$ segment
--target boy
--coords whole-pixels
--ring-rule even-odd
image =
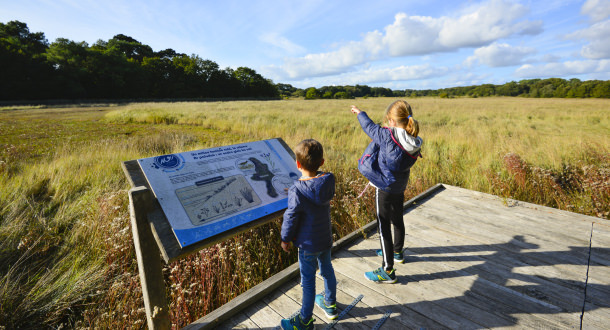
[[[302,307],[299,314],[291,319],[283,319],[280,326],[284,329],[314,329],[312,314],[314,303],[323,310],[329,319],[336,319],[338,315],[336,305],[336,280],[331,261],[331,248],[333,243],[330,216],[330,202],[334,195],[335,189],[335,179],[332,173],[319,172],[318,168],[324,164],[323,147],[317,140],[309,139],[300,142],[295,148],[296,162],[297,167],[302,174],[301,178],[288,190],[288,207],[284,214],[281,232],[281,246],[288,253],[292,243],[298,247],[301,282],[303,293]],[[324,279],[325,295],[315,293],[315,274],[317,265],[319,265],[321,275]]]

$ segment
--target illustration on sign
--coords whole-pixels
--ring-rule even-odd
[[[228,178],[218,177],[208,180],[196,182],[194,186],[187,187],[176,190],[176,194],[182,205],[186,211],[193,225],[199,225],[209,221],[259,205],[261,201],[243,175],[238,175]]]
[[[138,161],[174,232],[181,246],[189,245],[283,209],[287,207],[287,190],[300,177],[290,151],[280,139],[273,139],[242,144],[146,158]]]

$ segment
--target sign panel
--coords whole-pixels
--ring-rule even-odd
[[[287,208],[287,190],[300,176],[294,160],[284,144],[278,139],[272,139],[241,144],[140,159],[138,162],[162,208],[180,245],[184,247],[283,209]]]

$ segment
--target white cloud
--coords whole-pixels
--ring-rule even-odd
[[[367,84],[384,83],[384,85],[392,85],[392,82],[419,81],[424,81],[430,78],[439,78],[448,74],[451,72],[449,68],[443,67],[432,66],[428,64],[423,65],[401,66],[390,68],[370,68],[363,70],[344,73],[325,78],[317,77],[308,78],[298,81],[299,84],[304,86],[341,85]],[[293,83],[291,80],[289,83]]]
[[[259,39],[264,42],[271,45],[281,49],[285,53],[293,55],[301,54],[307,51],[305,48],[299,45],[294,43],[286,38],[275,33],[266,33],[268,34],[261,35]]]
[[[513,47],[505,43],[493,43],[491,45],[479,48],[474,51],[474,55],[467,58],[465,64],[470,66],[476,62],[482,63],[490,67],[502,67],[522,64],[524,59],[529,55],[535,53],[535,49],[527,47]]]
[[[522,66],[516,70],[515,74],[520,77],[525,78],[550,77],[560,77],[585,74],[610,72],[610,60],[604,60],[594,60],[570,61],[559,63],[549,63],[542,65],[536,65],[536,66],[528,64]]]
[[[438,38],[439,34],[442,29],[442,19],[435,19],[430,17],[408,16],[404,13],[400,13],[395,16],[395,22],[385,28],[386,33],[383,39],[384,46],[388,51],[390,56],[394,57],[411,55],[420,55],[449,50],[445,46],[440,44]]]
[[[584,39],[590,42],[582,48],[581,53],[582,56],[590,59],[595,59],[610,58],[610,20],[606,20],[601,22],[596,23],[587,29],[579,30],[567,36],[568,39]]]
[[[581,14],[590,16],[594,22],[598,22],[607,18],[610,17],[610,0],[587,0],[583,5],[581,9]]]
[[[443,26],[439,34],[439,40],[442,45],[450,48],[475,47],[483,45],[496,40],[516,34],[536,34],[541,32],[541,22],[518,21],[527,13],[527,8],[517,3],[512,3],[500,0],[493,0],[469,13],[462,16],[456,19],[450,18],[444,18]]]
[[[558,62],[560,59],[560,57],[556,55],[552,54],[546,54],[542,57],[542,61],[546,63],[551,62]]]
[[[320,76],[330,75],[340,73],[351,67],[358,65],[373,59],[373,54],[363,47],[361,43],[353,42],[333,52],[314,54],[309,54],[303,57],[295,58],[288,58],[284,60],[284,65],[278,69],[283,70],[288,77],[293,78]]]
[[[270,66],[262,70],[274,74],[274,79],[281,80],[331,75],[341,73],[367,62],[386,58],[428,54],[453,51],[466,47],[475,47],[484,45],[499,39],[519,34],[533,34],[541,32],[541,22],[519,21],[528,12],[524,6],[504,0],[492,0],[477,7],[472,7],[462,15],[454,18],[444,16],[439,18],[412,16],[402,13],[397,14],[393,23],[384,28],[385,33],[374,31],[366,33],[360,41],[352,41],[334,51],[325,53],[311,54],[301,57],[285,59],[282,66]]]
[[[436,67],[428,64],[423,65],[405,66],[401,66],[393,68],[371,69],[364,70],[357,73],[347,74],[354,83],[362,82],[367,83],[380,82],[417,80],[431,78],[437,78],[448,73],[449,69],[445,67]]]

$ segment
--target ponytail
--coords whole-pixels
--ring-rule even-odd
[[[406,130],[408,134],[412,136],[417,137],[419,132],[419,127],[418,122],[414,119],[411,107],[406,101],[402,100],[397,100],[388,106],[386,113],[386,117],[395,120],[398,126]]]

